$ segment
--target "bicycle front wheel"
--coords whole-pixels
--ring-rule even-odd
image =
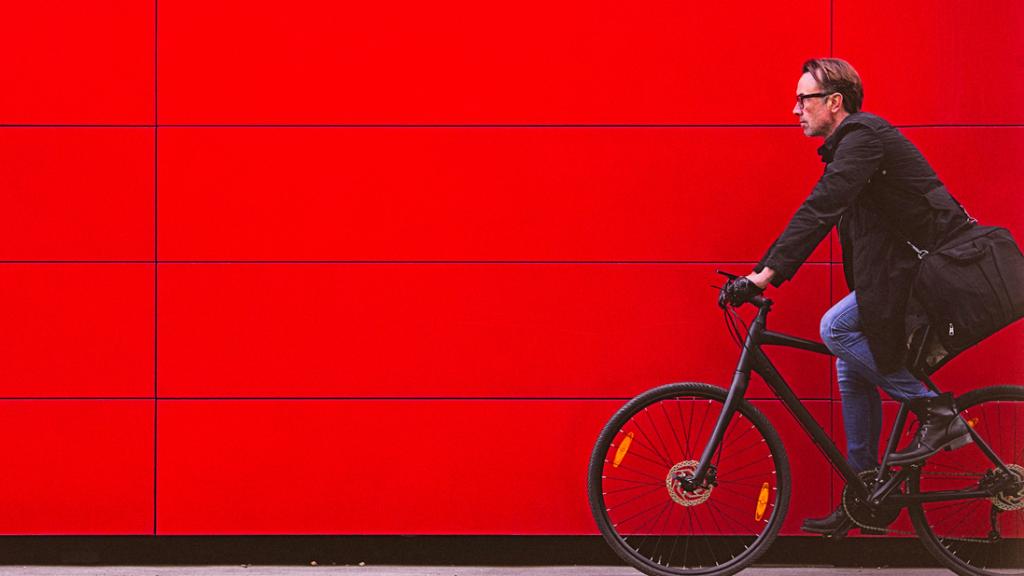
[[[677,478],[693,473],[721,413],[728,393],[722,388],[704,384],[689,383],[664,385],[637,396],[618,411],[601,432],[591,458],[588,477],[588,490],[591,509],[601,533],[616,553],[628,564],[651,576],[688,575],[730,575],[753,563],[769,547],[777,535],[789,503],[790,478],[788,461],[777,433],[758,409],[745,400],[740,403],[714,456],[707,484],[690,491],[684,488]]]
[[[948,568],[963,576],[1024,575],[1024,489],[1007,489],[992,497],[928,503],[908,507],[910,515],[920,539],[927,549]],[[1000,481],[1021,486],[1017,480],[1024,480],[1024,386],[995,386],[972,391],[957,399],[956,404],[963,417],[1017,478],[1010,478],[988,458],[975,443],[951,452],[943,451],[929,458],[909,481],[909,493],[976,490]]]

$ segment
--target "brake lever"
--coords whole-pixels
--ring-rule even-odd
[[[730,280],[734,280],[740,277],[738,276],[719,269],[718,268],[715,272],[726,277]]]

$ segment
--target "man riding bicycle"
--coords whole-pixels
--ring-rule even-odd
[[[803,64],[793,110],[806,136],[825,138],[818,151],[825,165],[824,174],[750,275],[730,282],[725,292],[738,302],[763,290],[770,283],[776,287],[790,279],[832,228],[837,226],[842,247],[844,272],[851,293],[826,312],[821,321],[821,338],[836,358],[849,463],[857,472],[879,467],[878,449],[882,423],[880,388],[893,398],[907,402],[921,424],[910,445],[892,455],[889,465],[909,465],[923,460],[944,447],[956,448],[970,441],[967,427],[956,414],[951,393],[936,395],[906,369],[905,313],[919,257],[913,246],[937,246],[974,222],[947,190],[917,148],[884,119],[861,111],[863,92],[860,77],[851,65],[841,59],[812,59]],[[804,531],[841,536],[853,526],[841,506],[826,517],[804,520]]]

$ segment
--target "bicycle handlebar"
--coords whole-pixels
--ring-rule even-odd
[[[738,304],[734,304],[730,302],[728,297],[723,296],[730,284],[743,277],[719,269],[715,271],[728,279],[726,285],[720,288],[719,303],[738,307],[745,303],[749,303],[759,308],[763,308],[772,304],[771,300],[765,297],[760,293],[747,296],[743,301]]]

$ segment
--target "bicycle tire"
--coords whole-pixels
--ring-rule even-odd
[[[594,447],[588,470],[588,495],[593,516],[604,539],[623,561],[650,576],[728,576],[752,564],[768,549],[777,536],[789,505],[791,481],[788,459],[779,435],[761,412],[743,399],[724,436],[716,461],[717,484],[704,491],[685,492],[672,478],[679,467],[691,472],[699,460],[728,393],[718,386],[696,383],[667,384],[648,391],[630,400],[606,423]],[[644,515],[646,510],[651,512],[642,525],[634,523],[634,517]],[[676,511],[681,519],[672,525]],[[696,419],[700,418],[700,428],[693,427]]]
[[[962,500],[911,505],[908,510],[917,535],[927,550],[943,565],[961,576],[1024,575],[1024,489],[1014,494],[1004,494],[997,498]],[[956,400],[957,407],[965,419],[1009,468],[1024,478],[1024,386],[992,386],[969,392]],[[976,488],[988,472],[994,473],[996,468],[974,443],[954,451],[942,451],[927,459],[908,481],[908,494],[941,490],[963,490]],[[1000,540],[992,538],[997,532]]]

